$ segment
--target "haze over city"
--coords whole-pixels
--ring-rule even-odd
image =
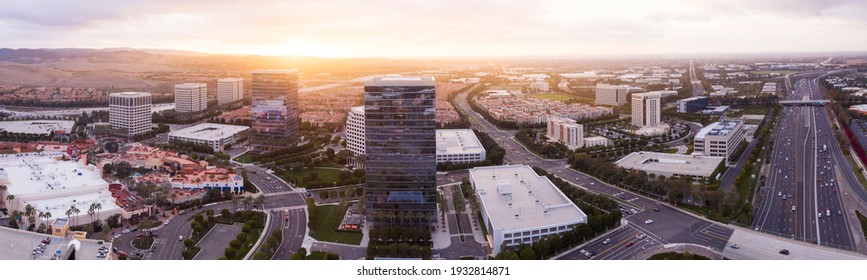
[[[4,2],[0,14],[0,34],[6,48],[107,48],[124,47],[186,50],[209,53],[341,57],[414,57],[567,56],[721,53],[842,52],[864,51],[867,41],[867,2],[854,0],[692,1],[671,0],[655,1],[422,1],[256,1],[256,5],[235,1],[100,1],[96,0],[48,2],[42,1],[13,0]]]

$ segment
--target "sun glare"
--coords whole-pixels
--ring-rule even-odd
[[[328,45],[310,41],[297,39],[290,39],[281,44],[271,45],[267,45],[251,49],[247,52],[254,54],[272,56],[295,55],[306,56],[329,57],[342,57],[346,55]]]

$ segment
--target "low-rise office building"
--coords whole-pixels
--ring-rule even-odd
[[[468,129],[436,129],[436,141],[437,149],[436,153],[437,163],[443,163],[447,162],[458,163],[466,163],[482,161],[486,159],[486,151],[472,130]]]
[[[709,104],[709,98],[702,96],[695,96],[697,97],[692,97],[684,99],[677,100],[677,111],[680,113],[692,113],[699,112],[705,109]]]
[[[694,180],[700,180],[704,178],[711,178],[716,170],[724,163],[724,157],[714,157],[695,155],[685,155],[649,152],[634,152],[622,158],[614,163],[619,166],[627,169],[643,171],[648,174],[661,175],[670,178],[688,177]]]
[[[566,118],[549,117],[547,125],[547,132],[546,136],[551,140],[562,143],[571,149],[579,148],[584,146],[584,138],[583,125],[579,124],[574,120]]]
[[[547,177],[538,175],[528,165],[510,165],[504,166],[477,167],[470,170],[470,181],[479,199],[483,221],[489,235],[490,244],[494,254],[498,254],[504,248],[530,244],[544,238],[557,235],[573,229],[578,224],[587,223],[587,215],[560,191]]]
[[[743,120],[721,120],[723,121],[713,123],[701,129],[696,135],[694,139],[694,154],[698,154],[708,156],[729,158],[737,149],[744,139]]]
[[[249,132],[250,128],[246,126],[229,125],[210,123],[203,123],[194,126],[170,132],[168,136],[170,141],[180,141],[208,145],[216,151],[223,151],[226,146],[230,145],[247,143],[249,136]]]

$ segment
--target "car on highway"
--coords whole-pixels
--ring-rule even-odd
[[[823,214],[821,213],[823,212],[818,212],[818,218],[821,218]]]
[[[626,245],[627,248],[632,246],[633,244],[634,246],[634,243],[630,241],[630,243],[629,241]]]
[[[732,244],[728,247],[735,249],[739,249],[739,245],[737,244]]]
[[[837,212],[838,215],[842,215],[842,213],[839,209]]]
[[[184,240],[184,239],[182,235],[178,237],[180,238],[177,240],[182,241]]]
[[[611,243],[611,239],[609,238],[608,238],[604,240],[603,243],[603,244],[607,245],[607,244]]]
[[[825,211],[825,215],[827,216],[831,216],[831,212],[829,208],[826,208]]]
[[[649,219],[645,221],[645,224],[652,224],[654,221],[651,219]]]
[[[779,251],[779,253],[785,255],[789,255],[790,253],[790,251],[786,249],[783,249]]]
[[[778,196],[782,196],[782,192],[780,190],[778,193]]]
[[[646,235],[642,233],[643,234],[638,234],[640,235],[636,236],[637,239],[642,240],[647,237],[646,236]]]
[[[793,205],[792,207],[792,211],[796,211],[796,206]]]

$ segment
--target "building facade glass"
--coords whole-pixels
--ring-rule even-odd
[[[297,70],[256,70],[252,72],[251,88],[252,94],[252,124],[251,137],[254,150],[259,151],[269,151],[284,148],[297,142],[298,138],[299,117],[298,102],[298,85]]]
[[[365,82],[365,138],[366,204],[367,218],[379,225],[393,225],[425,228],[430,226],[436,221],[436,161],[435,82],[432,77],[377,77]]]

